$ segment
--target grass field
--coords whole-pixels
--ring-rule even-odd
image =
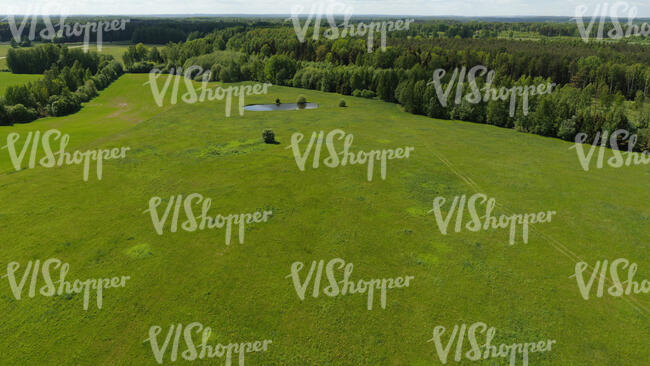
[[[315,110],[236,114],[225,119],[223,101],[156,107],[144,75],[124,75],[76,114],[60,118],[45,118],[29,124],[0,128],[1,146],[10,132],[44,131],[55,128],[71,135],[68,150],[130,146],[126,159],[104,162],[104,179],[84,182],[80,165],[14,171],[6,149],[0,151],[0,224],[3,246],[0,263],[21,262],[20,274],[28,260],[55,258],[71,264],[68,280],[130,275],[126,288],[106,290],[101,311],[92,305],[84,312],[80,295],[15,299],[5,277],[0,284],[0,311],[3,315],[0,354],[6,365],[156,365],[149,343],[144,343],[151,325],[163,326],[163,338],[170,324],[198,322],[213,328],[220,343],[272,339],[269,351],[247,355],[247,365],[441,365],[431,339],[433,327],[484,322],[498,330],[492,344],[557,340],[551,352],[531,354],[530,365],[645,366],[650,358],[647,295],[583,299],[572,276],[578,257],[593,265],[597,260],[627,258],[639,264],[636,280],[650,278],[648,239],[650,235],[649,166],[582,170],[575,153],[566,142],[480,124],[435,120],[402,112],[396,104],[345,96],[348,108],[337,107],[341,95],[274,86],[268,95],[248,97],[247,103],[270,103],[276,99],[294,102],[300,93],[322,106]],[[500,204],[496,214],[557,210],[552,223],[534,226],[528,244],[509,245],[505,230],[441,234],[430,211],[433,198],[486,193]],[[273,210],[268,223],[248,225],[244,244],[224,245],[224,230],[156,234],[146,210],[150,197],[196,193],[213,199],[211,215]],[[353,280],[414,275],[411,287],[388,291],[387,308],[367,310],[365,295],[298,299],[289,276],[291,263],[338,258],[354,264]],[[310,133],[338,129],[354,135],[353,151],[415,146],[409,160],[389,160],[386,180],[367,181],[364,166],[311,169],[299,171],[289,145],[293,132]],[[454,363],[452,355],[451,365],[508,365],[506,359]],[[261,133],[266,128],[274,129],[279,145],[262,144]],[[190,364],[215,364],[214,359]]]
[[[4,96],[5,91],[9,86],[26,84],[27,83],[41,78],[41,75],[23,74],[12,74],[8,72],[0,72],[0,95]]]
[[[6,56],[8,52],[9,49],[11,48],[9,44],[0,44],[0,71],[1,71],[7,70]]]
[[[128,49],[128,45],[122,44],[111,44],[109,43],[101,45],[103,46],[100,52],[96,44],[91,43],[88,48],[89,52],[98,52],[101,54],[105,54],[113,56],[118,61],[122,62],[122,56],[126,51]],[[82,48],[82,44],[70,44],[67,46],[77,48]]]

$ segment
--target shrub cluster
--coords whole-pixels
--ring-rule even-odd
[[[61,68],[66,66],[71,67],[77,62],[84,69],[90,69],[93,74],[97,72],[102,59],[108,56],[101,56],[95,52],[85,52],[80,48],[71,49],[65,46],[51,44],[47,44],[38,47],[19,49],[9,49],[6,60],[8,68],[12,73],[21,74],[41,74],[50,69],[55,65]]]
[[[356,89],[352,92],[352,96],[357,97],[361,97],[371,99],[376,97],[376,93],[374,91],[365,89],[362,90]]]
[[[273,130],[269,129],[265,129],[263,132],[262,136],[265,143],[270,144],[274,144],[275,142],[275,135]]]

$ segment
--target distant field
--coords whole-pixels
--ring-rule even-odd
[[[27,82],[36,80],[42,77],[40,75],[22,74],[12,74],[8,72],[0,72],[0,96],[3,95],[7,87],[14,85],[19,85],[27,83]]]
[[[0,44],[0,57],[5,57],[9,49],[11,48],[9,44]]]
[[[127,49],[128,49],[128,45],[118,44],[106,44],[102,45],[101,51],[99,51],[96,44],[90,43],[88,50],[92,52],[98,52],[102,54],[112,55],[118,61],[122,62],[122,56]],[[83,48],[82,44],[68,44],[68,47],[73,48]]]
[[[551,352],[531,354],[530,366],[645,366],[650,358],[648,344],[647,295],[582,299],[573,275],[577,257],[592,264],[601,259],[640,258],[637,281],[650,277],[647,258],[650,216],[648,201],[649,166],[583,171],[569,142],[481,124],[438,120],[403,112],[396,104],[286,87],[271,87],[269,94],[247,98],[246,103],[272,103],[276,98],[293,102],[301,93],[321,107],[313,110],[236,114],[237,101],[233,101],[233,117],[224,117],[224,101],[156,106],[145,75],[126,74],[73,115],[0,128],[0,146],[10,132],[46,131],[55,128],[71,135],[68,151],[130,146],[126,159],[104,161],[103,180],[82,181],[82,166],[14,170],[6,150],[0,150],[0,231],[3,235],[0,265],[16,260],[24,267],[28,260],[54,258],[70,263],[69,280],[124,275],[132,276],[126,288],[106,290],[102,309],[83,310],[81,295],[46,297],[15,299],[5,278],[0,283],[0,312],[3,316],[0,356],[4,365],[156,365],[149,343],[144,342],[152,325],[163,326],[160,343],[171,323],[199,322],[215,330],[213,343],[273,339],[269,352],[246,355],[246,365],[440,366],[431,338],[434,327],[482,321],[498,329],[493,344],[557,340]],[[529,243],[509,245],[507,230],[440,233],[430,210],[433,198],[482,193],[497,199],[496,214],[557,211],[551,223],[532,226]],[[270,222],[246,226],[245,243],[224,244],[224,230],[182,231],[158,235],[146,210],[150,198],[196,193],[212,199],[210,215],[273,210]],[[338,258],[355,265],[351,280],[415,275],[412,288],[389,290],[386,309],[367,310],[364,295],[323,296],[299,299],[288,275],[293,261],[307,262],[302,277],[312,261]],[[304,133],[303,150],[312,132],[338,130],[355,135],[351,151],[415,146],[410,159],[388,161],[387,178],[367,182],[365,166],[318,167],[299,171],[289,145],[294,132]],[[279,145],[265,145],[260,137],[265,127],[274,129]],[[509,365],[505,358],[475,363],[450,361],[448,365]],[[337,107],[341,97],[347,101],[348,108]],[[223,364],[206,360],[192,364]]]
[[[0,44],[0,72],[1,70],[5,70],[7,69],[6,62],[6,55],[9,49],[10,49],[10,45],[8,44]]]

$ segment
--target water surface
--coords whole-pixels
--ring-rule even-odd
[[[244,110],[251,111],[281,111],[292,110],[311,109],[315,109],[319,107],[318,104],[314,103],[296,104],[298,103],[282,103],[280,104],[264,104],[250,105],[244,106]]]

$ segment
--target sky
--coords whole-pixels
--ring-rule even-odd
[[[303,9],[300,13],[306,15],[311,12],[312,6],[316,9],[321,5],[323,10],[315,13],[327,14],[327,9],[338,9],[331,12],[337,14],[349,13],[353,15],[374,14],[397,15],[424,15],[441,16],[445,15],[466,16],[575,16],[577,7],[581,6],[585,8],[585,17],[594,15],[598,6],[602,7],[607,3],[610,16],[612,5],[619,4],[616,14],[620,18],[627,18],[631,9],[635,9],[634,17],[650,17],[650,1],[611,1],[607,2],[598,0],[355,0],[317,0],[313,1],[279,0],[189,0],[185,1],[171,0],[0,0],[0,14],[80,14],[140,15],[151,14],[291,14],[293,8],[297,6]]]

